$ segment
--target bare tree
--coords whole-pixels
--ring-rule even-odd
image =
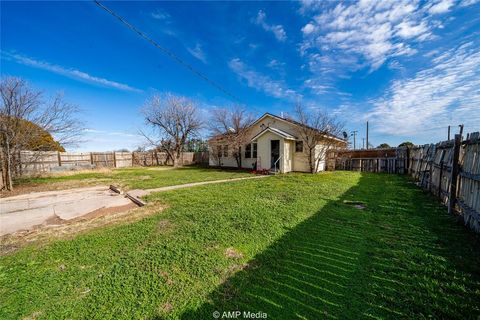
[[[222,152],[221,145],[219,145],[209,144],[208,152],[210,160],[211,158],[217,166],[221,166],[221,162]]]
[[[156,163],[156,165],[160,165],[160,159],[157,152],[166,152],[166,157],[162,160],[162,165],[167,165],[171,160],[172,164],[174,160],[172,157],[172,153],[169,153],[165,150],[170,150],[168,145],[168,141],[162,137],[158,138],[158,134],[155,129],[153,132],[148,132],[144,130],[140,129],[139,132],[140,135],[143,136],[145,143],[138,147],[137,152],[145,153],[148,149],[151,149],[152,155]],[[144,161],[146,166],[147,161]]]
[[[212,133],[217,139],[228,146],[228,148],[232,150],[232,155],[235,159],[238,167],[241,167],[242,149],[248,141],[247,140],[248,129],[254,121],[255,119],[252,114],[248,113],[246,110],[239,107],[237,107],[232,110],[222,109],[216,109],[212,111],[210,126]]]
[[[152,126],[158,136],[154,138],[149,138],[150,142],[156,146],[160,150],[166,152],[168,157],[171,158],[175,167],[182,165],[181,161],[184,148],[189,138],[197,136],[203,126],[203,122],[199,114],[197,106],[192,100],[171,94],[167,94],[162,97],[158,95],[152,96],[146,103],[142,110],[146,123]]]
[[[2,169],[7,190],[12,190],[15,173],[20,161],[19,157],[20,151],[29,149],[42,150],[42,140],[38,137],[46,132],[54,136],[57,142],[65,146],[77,143],[82,132],[82,122],[77,119],[78,108],[65,102],[62,95],[58,94],[49,102],[43,102],[42,97],[42,92],[33,90],[23,79],[15,77],[6,77],[1,79],[0,90],[1,95],[0,118],[0,153],[2,160]],[[35,141],[34,147],[31,142]]]
[[[295,115],[296,121],[300,124],[299,135],[304,144],[304,152],[308,159],[309,166],[311,173],[317,172],[322,161],[322,160],[327,161],[327,154],[330,150],[341,147],[343,147],[347,144],[342,139],[338,138],[342,133],[344,125],[333,116],[320,109],[307,110],[302,104],[298,103],[295,108]]]

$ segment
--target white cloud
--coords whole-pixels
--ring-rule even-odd
[[[301,15],[308,13],[309,11],[318,10],[320,9],[322,5],[322,1],[314,0],[301,0],[300,3],[301,6],[300,7],[299,11]]]
[[[2,56],[7,59],[12,60],[18,63],[36,68],[45,70],[54,73],[69,77],[75,79],[107,87],[125,91],[138,92],[142,92],[142,90],[132,87],[126,84],[121,83],[94,76],[79,70],[73,68],[69,68],[43,61],[40,61],[23,55],[10,53],[2,52]]]
[[[303,34],[307,35],[315,31],[315,26],[313,24],[309,23],[307,23],[302,29]]]
[[[260,10],[257,15],[256,19],[254,20],[255,24],[260,25],[265,31],[272,32],[275,36],[278,41],[285,41],[287,37],[284,29],[282,25],[276,25],[268,24],[266,21],[266,15],[264,11]]]
[[[166,12],[162,10],[158,9],[155,10],[155,11],[151,13],[152,18],[156,19],[157,20],[162,20],[168,22],[170,21],[171,16]]]
[[[281,62],[276,59],[272,59],[272,61],[271,59],[267,65],[269,67],[273,69],[283,68],[285,65],[285,63],[283,62]]]
[[[427,24],[423,21],[420,24],[416,25],[411,25],[410,22],[401,22],[401,23],[397,25],[397,31],[396,35],[400,36],[402,38],[408,39],[420,36],[420,35],[427,36],[430,34],[428,30]]]
[[[240,78],[246,81],[248,86],[264,92],[269,95],[278,98],[285,98],[291,100],[295,100],[301,96],[294,90],[288,88],[286,84],[282,81],[278,81],[274,80],[269,77],[258,72],[247,66],[244,62],[237,58],[235,58],[229,61],[229,65],[230,69],[236,73]]]
[[[337,3],[333,7],[328,3],[321,3],[310,1],[302,1],[300,12],[309,17],[310,21],[301,28],[304,39],[300,46],[300,52],[307,60],[310,65],[317,65],[319,55],[329,62],[322,67],[327,71],[336,72],[350,73],[362,68],[368,68],[372,71],[378,69],[390,58],[402,56],[408,56],[418,53],[414,44],[434,39],[434,30],[443,27],[434,17],[434,13],[445,12],[451,8],[454,3],[449,0],[442,0],[434,2],[424,2],[416,0],[384,1],[377,1],[361,0],[363,1]]]
[[[411,78],[394,81],[385,95],[381,98],[373,101],[374,108],[366,117],[372,119],[378,132],[395,135],[417,135],[421,132],[428,132],[432,135],[432,131],[443,132],[447,126],[463,123],[469,128],[478,130],[478,123],[480,123],[480,109],[477,104],[480,99],[480,52],[471,42],[450,50],[435,58],[432,67],[421,71]]]
[[[460,6],[463,7],[464,7],[476,4],[476,3],[480,2],[480,0],[463,0],[462,2],[461,0]]]
[[[204,52],[200,43],[196,43],[195,47],[192,48],[188,47],[187,49],[191,55],[206,64],[207,62],[206,56]]]
[[[453,5],[454,4],[453,0],[440,0],[432,5],[428,10],[431,14],[439,14],[443,13],[448,12]]]
[[[335,88],[331,85],[326,85],[321,82],[320,82],[315,79],[308,79],[304,81],[304,86],[309,89],[314,93],[318,95],[320,95],[334,91],[335,91]]]
[[[388,63],[388,67],[393,70],[405,70],[405,68],[401,65],[399,61],[395,60],[392,61]]]

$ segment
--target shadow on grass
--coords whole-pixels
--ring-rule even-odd
[[[268,319],[383,318],[475,318],[480,315],[480,240],[457,224],[435,200],[413,185],[404,177],[375,174],[364,174],[358,185],[350,189],[339,199],[328,203],[318,213],[295,227],[248,263],[241,265],[242,269],[226,280],[208,297],[208,302],[184,313],[181,319],[214,319],[213,312],[219,311],[221,320],[228,317],[224,312],[242,311],[267,313]],[[362,211],[343,201],[363,201],[367,206]],[[237,319],[246,318],[243,312]],[[232,264],[232,269],[239,266]]]

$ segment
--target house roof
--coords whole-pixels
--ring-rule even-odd
[[[267,113],[264,114],[251,125],[252,126],[263,120],[265,117],[269,116],[277,120],[283,121],[294,125],[306,127],[313,130],[319,131],[320,130],[304,125],[299,122],[292,119],[287,118],[283,118],[267,112]],[[346,142],[345,140],[341,138],[331,134],[325,133],[325,135],[333,139],[337,140],[341,142]]]
[[[268,127],[264,129],[252,138],[251,140],[255,140],[267,132],[271,132],[280,136],[288,140],[294,140],[298,139],[294,136],[282,130],[275,128],[272,127]]]
[[[285,122],[299,126],[303,126],[311,129],[319,131],[317,129],[307,126],[304,125],[299,122],[292,119],[283,118],[267,112],[267,113],[264,114],[250,125],[250,127],[251,127],[260,122],[268,116],[269,116],[277,120]],[[336,140],[340,142],[346,143],[347,142],[343,139],[331,134],[325,133],[325,135],[332,139]],[[297,138],[281,130],[275,128],[267,127],[267,129],[274,129],[271,131],[277,134],[282,135],[278,132],[274,132],[273,130],[278,130],[291,137],[292,138],[286,138],[289,139],[296,140]],[[227,134],[221,134],[213,137],[208,140],[210,141],[220,141]],[[266,129],[261,132],[254,138],[258,138],[259,134],[266,130]]]

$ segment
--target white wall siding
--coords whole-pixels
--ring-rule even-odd
[[[282,157],[280,161],[280,171],[283,172],[297,171],[302,172],[310,172],[308,157],[304,146],[304,152],[295,152],[295,142],[291,140],[286,140],[282,137],[271,132],[266,132],[257,139],[257,158],[245,158],[245,146],[242,146],[242,168],[251,169],[257,160],[257,169],[270,169],[271,165],[271,140],[280,140],[280,154]],[[298,138],[299,137],[298,126],[292,123],[267,115],[260,121],[250,127],[245,141],[251,141],[252,138],[262,131],[262,127],[270,127],[278,129]],[[221,166],[230,167],[237,167],[236,161],[231,155],[232,150],[230,145],[229,150],[229,157],[220,157]],[[215,161],[216,156],[211,155],[209,163],[213,166],[217,166],[219,161]],[[323,158],[319,165],[318,171],[325,171],[325,162]],[[216,152],[216,146],[212,141],[209,146],[213,147],[213,152]]]

